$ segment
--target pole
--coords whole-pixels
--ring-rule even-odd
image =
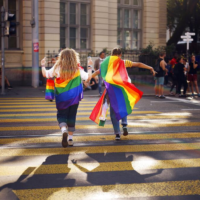
[[[5,10],[3,6],[1,8],[1,64],[2,78],[1,76],[2,80],[2,84],[1,82],[2,87],[2,91],[1,94],[4,95],[5,95],[5,54],[4,50],[5,50],[4,38],[4,34],[5,20],[4,21]]]
[[[32,19],[31,23],[32,27],[32,85],[35,89],[36,88],[39,86],[39,28],[38,11],[38,0],[32,0]]]
[[[188,62],[189,62],[189,41],[187,41],[187,47],[186,54]]]

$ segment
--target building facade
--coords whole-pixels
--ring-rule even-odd
[[[116,46],[120,46],[126,49],[138,50],[147,46],[151,41],[157,46],[162,46],[166,44],[166,27],[167,11],[166,0],[39,0],[39,45],[40,59],[42,59],[48,51],[52,52],[56,52],[61,48],[70,47],[82,52],[100,51],[104,48],[111,49]],[[16,14],[17,29],[16,34],[6,39],[6,74],[12,83],[24,85],[31,83],[32,50],[32,29],[30,24],[31,18],[31,0],[0,0],[0,6],[4,5],[9,12]]]

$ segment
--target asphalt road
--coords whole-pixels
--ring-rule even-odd
[[[144,97],[135,107],[132,114],[128,117],[129,133],[127,137],[122,136],[121,141],[115,141],[111,122],[108,116],[105,128],[100,128],[89,120],[89,116],[98,98],[87,96],[80,104],[77,118],[76,131],[74,135],[74,147],[69,147],[65,149],[61,147],[61,136],[56,119],[55,103],[47,101],[40,97],[35,98],[25,97],[5,97],[0,99],[0,199],[11,200],[20,199],[24,200],[55,199],[79,200],[108,199],[167,200],[200,200],[200,98],[190,99],[182,99],[168,96],[165,100],[152,97]]]

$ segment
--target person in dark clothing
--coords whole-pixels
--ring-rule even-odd
[[[187,83],[187,79],[185,75],[185,67],[183,63],[183,58],[181,57],[177,59],[178,64],[175,65],[175,72],[177,80],[177,92],[179,95],[179,97],[186,97],[186,93],[188,85]],[[184,88],[183,95],[181,95],[181,89],[183,85]]]
[[[164,94],[163,94],[164,78],[165,75],[167,71],[166,67],[166,63],[165,63],[164,59],[166,55],[166,53],[165,52],[161,52],[159,55],[159,58],[157,62],[157,66],[156,69],[157,67],[156,71],[157,73],[155,77],[156,81],[155,79],[156,86],[155,84],[155,91],[157,91],[159,96],[157,97],[161,98],[165,98]]]
[[[90,82],[90,86],[92,90],[96,90],[98,87],[98,82],[94,79],[96,78],[92,78]]]
[[[191,59],[191,63],[189,64],[188,73],[188,81],[190,81],[190,85],[192,93],[192,96],[194,96],[194,90],[193,86],[195,86],[197,94],[198,94],[198,97],[200,97],[200,96],[197,80],[197,71],[198,63],[194,60],[196,59],[194,55],[192,55]]]

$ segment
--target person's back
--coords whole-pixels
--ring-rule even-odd
[[[161,63],[164,59],[160,57],[157,62],[157,64],[159,68],[159,70],[157,72],[156,77],[164,77],[165,75],[165,70],[163,70],[162,66],[161,68]]]

